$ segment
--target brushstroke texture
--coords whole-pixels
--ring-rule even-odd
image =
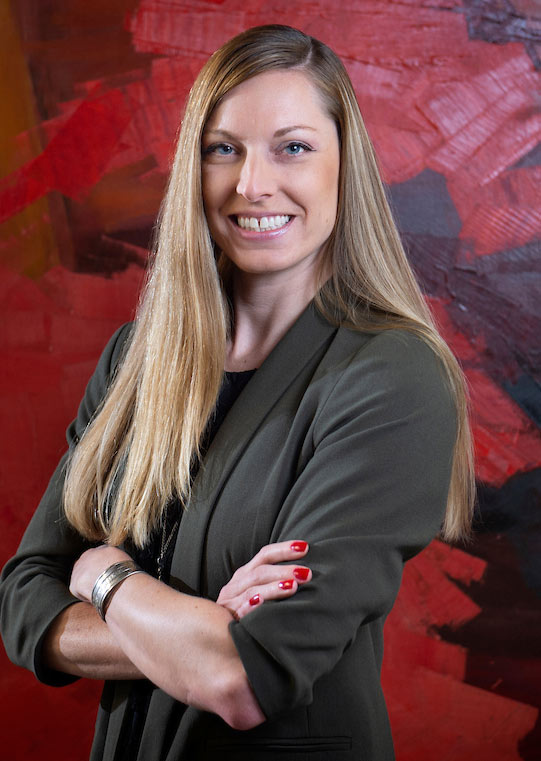
[[[346,63],[373,141],[404,242],[444,335],[463,364],[471,389],[480,496],[475,542],[461,550],[435,542],[407,567],[398,601],[386,625],[386,652],[383,676],[399,761],[509,761],[541,758],[540,682],[541,594],[541,399],[540,354],[541,206],[540,13],[533,0],[354,0],[264,4],[257,0],[70,0],[19,0],[1,9],[0,40],[6,53],[0,73],[12,120],[0,129],[0,302],[3,314],[0,330],[0,410],[7,435],[0,443],[2,562],[11,554],[64,446],[63,434],[102,346],[114,329],[133,314],[152,229],[166,182],[175,134],[190,85],[207,56],[225,40],[250,25],[286,21],[330,43]],[[17,759],[86,758],[99,686],[84,682],[54,692],[9,665],[1,652],[4,753]],[[32,734],[25,725],[29,712],[34,717]]]

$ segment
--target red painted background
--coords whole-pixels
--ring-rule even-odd
[[[221,43],[246,27],[268,22],[291,23],[330,44],[346,62],[379,157],[405,243],[445,335],[462,362],[471,385],[480,490],[476,539],[464,549],[435,542],[408,566],[400,596],[387,625],[384,680],[399,761],[538,761],[541,757],[541,446],[540,325],[541,13],[537,0],[341,0],[260,3],[256,0],[15,0],[0,5],[0,79],[3,97],[0,125],[0,410],[3,434],[0,444],[0,565],[11,555],[64,447],[63,434],[102,346],[116,327],[132,316],[146,258],[146,249],[164,186],[174,137],[187,91],[202,63]],[[0,652],[1,756],[10,759],[87,759],[100,684],[84,682],[59,690],[42,687]]]

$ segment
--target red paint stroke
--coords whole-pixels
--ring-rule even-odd
[[[490,72],[478,73],[486,65],[496,65],[495,47],[491,45],[481,65],[477,56],[471,56],[471,46],[464,31],[463,19],[455,17],[451,23],[461,41],[456,40],[461,56],[444,68],[433,65],[429,52],[443,33],[449,35],[449,14],[417,8],[413,19],[409,8],[393,10],[392,25],[398,28],[414,27],[422,30],[423,37],[417,37],[417,57],[425,58],[430,68],[390,64],[388,30],[382,35],[387,51],[378,60],[370,46],[375,44],[372,26],[366,39],[355,38],[355,48],[346,62],[351,73],[379,155],[385,179],[390,182],[403,181],[425,168],[428,156],[441,147],[443,126],[433,123],[433,113],[424,113],[423,106],[437,108],[438,87],[445,88],[459,84],[447,80],[477,72],[472,79],[480,93]],[[165,8],[160,2],[142,2],[127,24],[136,36],[150,40],[160,54],[169,52],[174,37],[176,58],[153,61],[151,78],[139,81],[126,74],[123,92],[137,104],[122,138],[122,150],[112,150],[107,170],[116,169],[151,155],[155,157],[160,172],[167,173],[171,160],[172,145],[180,115],[180,106],[195,75],[210,51],[243,26],[226,31],[221,8],[212,10],[204,2],[196,13],[193,5],[172,4]],[[525,57],[520,46],[506,46],[513,48],[513,58],[503,48],[496,51],[503,62],[495,71],[518,77],[523,71]],[[353,3],[350,24],[377,17],[378,29],[388,23],[378,3],[368,3],[360,13]],[[22,186],[13,190],[12,196],[32,197],[41,193],[48,174],[37,167],[38,183],[31,184],[32,177],[22,177]],[[316,20],[322,36],[344,26],[343,17],[339,18],[331,3],[322,3],[327,15]],[[223,13],[232,18],[238,12],[244,20],[245,6],[228,0]],[[57,127],[53,119],[44,126],[57,138]],[[300,7],[298,16],[307,23],[306,11]],[[400,51],[393,47],[393,60],[400,60]],[[12,198],[12,206],[17,207],[17,198]],[[74,104],[63,104],[70,111]],[[195,37],[191,25],[197,26]]]
[[[472,242],[475,254],[484,254],[524,244],[538,236],[540,231],[539,202],[532,195],[525,209],[521,199],[509,193],[504,200],[498,192],[500,179],[509,168],[541,140],[541,120],[536,101],[540,75],[532,69],[530,58],[517,46],[508,46],[508,51],[502,53],[502,62],[490,70],[453,82],[437,84],[428,89],[418,105],[423,114],[435,125],[443,138],[441,146],[427,153],[426,162],[428,166],[444,174],[448,179],[448,189],[459,214],[465,223],[460,237]]]
[[[486,348],[483,344],[483,335],[479,334],[473,342],[456,329],[446,311],[444,301],[431,298],[430,305],[443,336],[464,366],[471,399],[473,429],[476,452],[476,469],[478,478],[488,484],[499,486],[516,472],[522,472],[541,465],[541,440],[533,423],[520,408],[482,369],[483,357]]]
[[[411,663],[404,657],[404,668],[385,679],[385,691],[395,743],[397,761],[494,761],[521,761],[518,744],[534,727],[538,714],[536,708],[464,683],[454,678]]]
[[[102,687],[102,682],[91,680],[82,680],[61,689],[55,689],[38,683],[33,675],[11,664],[0,645],[0,671],[5,689],[3,696],[2,755],[12,761],[26,761],[38,758],[42,761],[56,761],[63,758],[72,761],[85,761],[89,758],[93,732],[94,718]],[[29,717],[31,717],[31,728],[29,728]]]
[[[467,219],[477,201],[476,197],[479,190],[483,191],[485,185],[490,184],[537,145],[541,140],[541,113],[528,113],[523,116],[516,114],[506,122],[498,132],[493,133],[475,153],[472,152],[471,160],[459,168],[448,183],[448,190],[462,218]],[[487,199],[487,206],[496,205]]]
[[[450,317],[446,309],[446,302],[440,299],[434,298],[429,298],[427,300],[439,330],[457,358],[464,364],[479,363],[481,355],[485,347],[480,347],[478,343],[474,345],[471,340],[457,329]]]
[[[425,169],[427,152],[435,149],[441,144],[441,138],[437,130],[414,105],[430,83],[427,72],[416,68],[391,67],[381,64],[364,63],[348,59],[346,66],[356,92],[360,108],[379,159],[380,169],[387,183],[403,182]]]
[[[479,74],[472,72],[453,81],[451,69],[448,81],[434,84],[427,92],[418,105],[431,123],[435,124],[444,139],[450,140],[460,135],[466,128],[471,130],[470,138],[476,146],[482,144],[485,134],[489,134],[505,121],[509,111],[514,112],[526,96],[532,71],[531,62],[518,45],[510,58],[509,53],[502,55],[502,62]],[[475,130],[474,126],[481,119],[479,130]],[[460,153],[456,152],[454,160],[459,160]],[[457,141],[457,148],[462,144]]]
[[[367,129],[374,145],[378,157],[378,161],[384,182],[391,184],[403,182],[422,172],[426,167],[426,156],[430,149],[436,147],[440,142],[439,136],[433,133],[397,129],[383,125],[375,125],[367,120]]]
[[[330,0],[320,4],[322,12],[318,17],[309,9],[304,10],[301,28],[324,41],[343,58],[371,62],[384,62],[389,65],[398,61],[404,67],[421,68],[425,65],[432,65],[440,57],[443,50],[457,50],[465,48],[468,43],[466,24],[459,14],[446,13],[435,7],[416,5],[414,14],[408,3],[394,3],[388,7],[377,0],[360,3],[355,0],[350,0],[348,9]]]
[[[524,154],[540,136],[531,97],[539,81],[520,45],[498,46],[468,41],[462,6],[458,0],[433,0],[425,9],[415,0],[386,4],[353,0],[266,6],[241,0],[178,2],[143,0],[129,22],[137,49],[176,56],[154,60],[151,76],[138,81],[114,75],[115,88],[103,96],[103,111],[88,104],[101,102],[89,83],[87,99],[58,105],[63,116],[39,126],[50,137],[44,156],[54,146],[63,157],[39,158],[16,175],[20,206],[54,187],[75,198],[109,171],[154,155],[160,172],[166,172],[185,94],[207,54],[245,27],[284,19],[327,41],[346,59],[387,179],[402,182],[434,162],[446,176],[450,192],[464,224],[463,235],[473,239],[478,254],[522,240],[517,209],[537,209],[535,195],[525,196],[526,176],[514,175],[506,189],[510,165]],[[71,417],[100,350],[115,327],[130,316],[141,271],[133,268],[109,280],[77,275],[57,269],[35,284],[8,273],[0,281],[0,296],[7,318],[0,328],[0,408],[11,437],[0,445],[0,480],[7,485],[1,516],[6,527],[4,552],[11,553],[64,445],[64,425]],[[399,761],[518,761],[517,742],[532,726],[537,712],[530,707],[463,684],[468,652],[438,638],[438,626],[459,626],[477,614],[478,608],[468,596],[467,585],[482,580],[483,562],[438,542],[406,566],[403,586],[386,627],[386,651],[383,674]],[[501,483],[509,472],[523,469],[540,446],[521,410],[478,369],[484,358],[483,335],[471,340],[456,330],[447,316],[444,302],[432,301],[445,336],[467,367],[474,390],[475,432],[481,477],[489,482]],[[3,683],[13,673],[16,716],[26,716],[23,706],[38,717],[31,737],[23,720],[14,722],[17,750],[24,758],[47,753],[51,714],[41,710],[51,693],[28,677],[2,663]],[[56,713],[70,716],[69,729],[85,725],[96,699],[85,702],[87,686],[70,703],[69,690],[55,691]],[[81,729],[67,735],[64,753],[55,745],[55,757],[73,757]],[[0,201],[18,199],[9,193],[0,181]],[[84,168],[88,149],[98,152],[90,168]],[[535,221],[523,220],[528,237]]]
[[[384,676],[385,692],[389,693],[386,683],[387,679],[391,680],[393,674],[399,674],[404,669],[401,664],[404,659],[416,666],[463,681],[466,675],[468,652],[464,647],[446,642],[440,639],[436,633],[424,634],[415,631],[408,620],[403,620],[400,608],[393,610],[385,626],[385,656],[383,668]],[[418,612],[415,607],[411,606],[408,602],[402,606],[412,619]]]
[[[96,183],[102,176],[131,118],[131,108],[120,90],[111,90],[102,95],[83,101],[39,156],[2,180],[0,184],[0,222],[4,221],[50,191],[56,190],[75,199]]]
[[[180,2],[164,4],[161,0],[142,0],[129,23],[135,47],[139,52],[173,55],[190,51],[211,53],[227,40],[247,27],[269,23],[285,23],[302,29],[326,42],[342,57],[357,60],[372,61],[396,59],[419,65],[440,55],[442,50],[463,47],[468,43],[465,21],[459,14],[443,13],[437,8],[415,6],[415,12],[406,4],[393,4],[392,11],[386,12],[379,1],[367,0],[361,5],[357,2],[346,2],[339,5],[333,0],[319,0],[316,13],[311,5],[280,2],[252,8],[247,20],[246,3],[241,0],[227,0],[221,8],[211,11],[202,4],[195,10],[194,5]]]
[[[141,268],[133,266],[110,278],[72,273],[58,266],[37,281],[0,269],[0,306],[3,316],[0,326],[0,412],[8,436],[0,437],[0,480],[3,489],[0,513],[5,539],[0,546],[0,565],[16,550],[16,543],[36,506],[65,446],[64,430],[75,414],[86,383],[107,340],[118,326],[132,317],[143,275]],[[8,526],[13,526],[13,542],[7,542]]]
[[[445,139],[443,145],[427,156],[427,165],[447,176],[449,192],[461,217],[465,220],[478,202],[477,193],[516,162],[541,140],[541,115],[538,110],[536,95],[539,85],[539,75],[531,70],[531,63],[526,55],[522,54],[504,64],[496,70],[468,80],[437,87],[435,92],[421,108],[437,124]],[[468,237],[476,237],[472,226],[468,231]]]
[[[464,224],[461,234],[461,238],[475,241],[475,254],[483,255],[520,246],[541,237],[541,206],[540,201],[541,167],[532,167],[509,170],[488,184],[479,188],[476,193],[469,195],[460,194]]]
[[[507,93],[498,105],[494,104],[490,114],[479,118],[472,128],[457,136],[456,144],[449,143],[451,150],[461,143],[462,155],[456,157],[454,182],[462,181],[470,189],[481,187],[500,175],[537,145],[541,138],[541,118],[533,91],[535,86],[539,87],[540,77],[536,74],[522,79],[529,80],[529,86],[525,86],[525,93]],[[434,168],[438,168],[438,161],[431,160]],[[446,171],[446,167],[441,163],[439,171]],[[475,131],[478,141],[471,137]]]
[[[482,481],[495,486],[500,486],[514,473],[529,470],[541,466],[541,441],[534,425],[513,400],[480,369],[467,369],[466,373],[471,395],[473,411],[473,428],[475,444],[478,476]]]
[[[394,5],[392,12],[384,13],[379,2],[347,3],[338,7],[330,0],[318,3],[319,13],[315,14],[301,3],[297,6],[275,4],[270,8],[251,10],[250,23],[246,24],[246,6],[244,2],[227,0],[223,8],[211,11],[203,4],[171,3],[166,6],[158,0],[143,0],[128,23],[137,50],[158,54],[180,56],[185,62],[192,55],[210,54],[226,40],[248,26],[275,21],[282,22],[287,11],[287,22],[321,38],[337,50],[345,60],[356,87],[372,138],[375,142],[385,179],[389,182],[403,181],[425,169],[427,154],[441,146],[441,136],[431,121],[417,108],[417,102],[434,79],[445,78],[440,67],[434,64],[441,50],[451,45],[462,51],[466,59],[469,41],[462,16],[440,12],[434,4],[430,9],[415,6],[415,14],[407,4]],[[152,149],[161,169],[165,168],[170,157],[164,155],[163,147]],[[430,67],[428,75],[421,63]]]
[[[435,565],[437,565],[446,576],[455,581],[459,582],[464,586],[469,586],[473,583],[477,583],[481,581],[487,568],[487,562],[464,551],[450,546],[439,541],[433,541],[424,554],[424,562],[428,559]]]
[[[387,621],[385,631],[386,651],[384,665],[384,678],[402,670],[404,661],[452,676],[457,679],[463,679],[466,665],[466,654],[463,648],[440,641],[436,631],[438,627],[448,625],[454,628],[478,615],[480,610],[453,581],[458,580],[464,585],[481,580],[486,568],[486,562],[434,540],[426,550],[406,565],[401,589],[394,607]]]
[[[142,83],[130,85],[126,88],[130,98],[137,102],[139,106],[123,138],[123,143],[134,151],[132,159],[139,160],[149,155],[153,155],[161,172],[165,173],[170,170],[175,136],[178,130],[182,114],[182,108],[194,79],[205,61],[205,57],[189,57],[184,55],[174,59],[166,58],[153,61],[150,79]],[[130,157],[128,153],[119,157],[124,165],[129,161]]]
[[[541,205],[538,209],[483,206],[478,205],[466,221],[460,233],[462,239],[472,241],[475,247],[475,253],[479,255],[485,255],[512,248],[518,247],[541,237]]]
[[[419,111],[411,108],[412,102],[416,102],[430,83],[426,72],[408,68],[396,68],[387,66],[382,63],[368,63],[354,59],[345,61],[345,65],[357,95],[363,116],[379,124],[391,124],[412,129],[426,128],[430,123]],[[397,118],[401,110],[404,121],[399,121]]]
[[[425,551],[406,564],[402,586],[394,607],[385,625],[385,657],[382,670],[382,681],[389,710],[398,761],[466,761],[520,761],[517,744],[535,725],[537,709],[516,701],[498,696],[464,683],[468,652],[462,647],[441,641],[436,630],[443,626],[457,627],[479,614],[479,609],[454,582],[459,581],[462,587],[482,581],[486,566],[486,562],[435,540]]]
[[[178,130],[185,100],[196,76],[206,59],[206,56],[183,55],[176,58],[166,58],[153,60],[149,77],[133,81],[133,76],[126,77],[127,81],[121,87],[131,111],[131,117],[106,167],[106,173],[140,162],[151,156],[156,160],[156,172],[163,175],[169,172],[173,156],[175,136]]]
[[[454,58],[449,59],[444,66],[437,66],[438,58],[427,61],[424,66],[407,66],[397,58],[393,64],[384,57],[379,61],[368,64],[354,59],[345,61],[388,183],[404,181],[431,164],[429,159],[443,151],[455,136],[457,140],[464,130],[472,129],[473,137],[467,136],[473,151],[477,148],[476,121],[491,105],[486,95],[487,81],[494,88],[495,79],[505,76],[514,78],[514,85],[520,91],[535,92],[538,75],[532,72],[531,63],[521,46],[487,46],[481,59],[467,40],[456,46]],[[437,166],[438,170],[451,177],[456,167]],[[359,46],[358,57],[365,49]],[[465,216],[459,207],[459,215]]]
[[[487,185],[479,188],[478,193],[478,199],[501,207],[507,205],[534,209],[539,207],[539,192],[541,185],[541,166],[531,166],[508,170],[504,173]]]
[[[435,629],[445,626],[457,628],[476,617],[480,612],[480,608],[454,583],[452,573],[456,573],[457,564],[462,563],[463,567],[456,580],[464,584],[479,580],[482,576],[486,566],[484,562],[459,550],[454,550],[440,542],[433,542],[430,547],[407,565],[407,571],[397,603],[397,614],[410,630],[428,634]],[[412,611],[415,618],[410,618]],[[451,557],[454,552],[456,557]]]
[[[193,6],[171,4],[166,7],[158,0],[151,0],[147,2],[141,2],[129,23],[135,49],[140,52],[168,55],[182,54],[188,51],[199,53],[204,52],[209,55],[224,42],[244,29],[244,11],[229,11],[225,12],[203,8],[196,14],[193,11]],[[258,22],[254,20],[254,26]]]

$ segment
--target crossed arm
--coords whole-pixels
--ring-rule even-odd
[[[307,547],[298,552],[288,541],[263,548],[247,565],[240,568],[221,591],[218,603],[180,593],[146,574],[136,574],[125,580],[115,592],[107,609],[107,621],[103,622],[89,602],[94,582],[103,570],[113,563],[128,559],[126,553],[115,547],[103,546],[86,551],[74,565],[69,591],[81,601],[65,609],[53,622],[44,641],[43,653],[49,668],[78,676],[103,679],[129,679],[146,677],[176,699],[198,708],[219,714],[229,725],[237,729],[249,729],[263,722],[265,717],[257,701],[229,632],[230,620],[247,614],[251,608],[267,599],[290,596],[295,593],[299,584],[310,580],[310,571],[304,566],[276,564],[286,561],[299,560],[307,553]]]
[[[115,548],[93,549],[83,553],[75,568],[70,589],[81,601],[56,617],[45,641],[46,665],[69,674],[111,678],[145,676],[176,698],[217,713],[235,728],[254,726],[288,708],[310,702],[314,680],[334,665],[361,623],[384,615],[391,606],[399,584],[403,560],[421,548],[437,531],[445,505],[455,432],[453,407],[430,349],[399,336],[381,334],[373,340],[380,350],[360,351],[355,362],[350,361],[314,421],[314,454],[307,450],[300,473],[283,503],[271,536],[307,536],[312,540],[311,564],[318,573],[317,583],[286,605],[263,606],[256,616],[248,616],[243,626],[229,627],[233,614],[243,615],[259,585],[272,582],[256,575],[266,563],[248,563],[237,590],[229,589],[216,603],[181,594],[140,573],[128,578],[113,596],[105,626],[88,603],[94,581],[105,568],[126,556]],[[27,642],[20,636],[24,628],[34,632],[47,613],[42,575],[35,573],[34,555],[45,556],[36,567],[48,569],[46,550],[60,557],[60,568],[50,567],[51,600],[58,611],[66,598],[53,587],[65,580],[63,559],[73,558],[73,541],[67,530],[43,549],[42,544],[52,520],[58,522],[54,487],[43,509],[36,514],[33,526],[7,573],[3,620],[12,632],[9,645],[15,661],[36,667],[36,639]],[[297,645],[301,616],[310,601],[311,626],[318,632],[318,641],[300,649]],[[249,672],[260,700],[267,700],[262,712],[232,641],[232,635],[244,658],[258,670]],[[35,605],[25,604],[22,613],[17,609],[16,594],[30,585]],[[84,423],[92,406],[91,392],[79,419]],[[276,566],[278,573],[272,583],[284,578],[284,566]],[[267,566],[294,558],[268,560]],[[274,663],[286,664],[282,670],[274,669]]]

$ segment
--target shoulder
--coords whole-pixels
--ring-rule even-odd
[[[93,373],[87,384],[84,395],[79,406],[77,417],[70,425],[67,430],[67,440],[69,445],[77,442],[104,399],[115,373],[129,345],[133,334],[135,323],[129,322],[119,327],[111,337],[104,348]]]
[[[129,322],[120,326],[113,334],[105,346],[99,358],[93,374],[89,382],[89,387],[98,390],[100,394],[109,385],[114,374],[129,347],[133,334],[135,326],[135,322]]]
[[[132,339],[135,327],[135,322],[129,322],[122,325],[116,330],[107,343],[100,357],[96,370],[109,377],[114,371],[123,357]]]
[[[442,387],[447,385],[446,372],[442,360],[427,340],[411,330],[392,329],[375,332],[356,331],[350,328],[340,327],[337,332],[329,351],[333,358],[332,362],[338,375],[343,375],[350,380],[354,377],[374,380],[375,375],[383,382],[423,389],[431,386]]]
[[[392,329],[369,335],[366,341],[355,353],[351,361],[352,366],[366,371],[369,368],[377,370],[390,381],[394,379],[402,385],[411,384],[417,387],[425,388],[433,384],[440,386],[445,383],[445,370],[442,359],[438,355],[434,347],[429,344],[427,340],[410,330]]]
[[[353,414],[364,419],[376,413],[383,419],[389,419],[395,416],[403,418],[420,413],[424,416],[447,421],[452,425],[455,415],[455,402],[442,360],[426,340],[411,331],[395,329],[369,333],[341,327],[337,332],[323,364],[321,377],[325,387],[325,401],[319,408],[323,412],[322,421],[331,411],[340,416]]]

